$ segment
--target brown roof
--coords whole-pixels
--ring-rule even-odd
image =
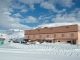
[[[40,34],[46,34],[53,33],[57,33],[70,32],[77,32],[78,30],[78,25],[76,24],[77,25],[73,25],[61,26],[49,28],[45,28],[32,30],[25,30],[25,34],[27,35]]]

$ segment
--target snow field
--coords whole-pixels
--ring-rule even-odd
[[[20,49],[18,50],[13,50],[14,52],[17,51],[17,53],[23,53],[36,54],[49,54],[54,55],[67,56],[80,56],[80,49],[70,48],[66,48],[65,46],[65,48],[62,46],[58,47],[60,46],[53,46],[51,43],[51,46],[43,45],[39,44],[35,45],[27,45],[19,44],[15,43],[17,44],[12,43],[12,44],[9,45],[13,47]],[[12,51],[11,49],[10,51]],[[9,51],[9,50],[8,49],[8,51]]]
[[[78,48],[74,47],[76,45],[72,45],[70,46],[69,44],[63,45],[65,44],[50,44],[52,45],[48,44],[44,43],[46,44],[38,44],[32,45],[34,44],[29,45],[25,44],[27,45],[23,44],[15,43],[11,43],[9,44],[0,45],[0,60],[80,60],[80,48],[76,49]]]

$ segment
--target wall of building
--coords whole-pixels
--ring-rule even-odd
[[[45,28],[41,29],[29,30],[25,30],[25,34],[24,39],[37,40],[42,40],[46,38],[53,38],[57,41],[66,42],[71,40],[72,39],[79,39],[80,42],[80,40],[79,35],[80,37],[80,32],[78,32],[78,25],[71,25],[69,26],[63,26],[59,27]]]
[[[30,39],[34,40],[41,39],[42,40],[46,38],[53,38],[58,40],[59,41],[67,41],[73,39],[77,39],[78,37],[78,33],[76,32],[67,32],[65,33],[58,33],[46,34],[42,34],[30,35],[25,35],[25,39]]]
[[[46,28],[41,29],[29,30],[25,30],[25,35],[33,35],[36,34],[34,35],[39,34],[50,34],[55,33],[59,33],[63,32],[61,33],[70,32],[74,32],[78,31],[78,25],[71,25],[69,26],[62,26],[58,27]]]

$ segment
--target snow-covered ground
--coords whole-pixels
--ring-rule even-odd
[[[35,44],[29,44],[31,45],[27,44],[13,43],[8,44],[0,45],[0,60],[80,60],[80,45],[79,44],[77,45],[73,45],[65,43],[49,43],[37,44],[33,45]]]

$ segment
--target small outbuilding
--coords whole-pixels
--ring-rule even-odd
[[[0,38],[0,44],[1,46],[4,42],[5,38]]]

